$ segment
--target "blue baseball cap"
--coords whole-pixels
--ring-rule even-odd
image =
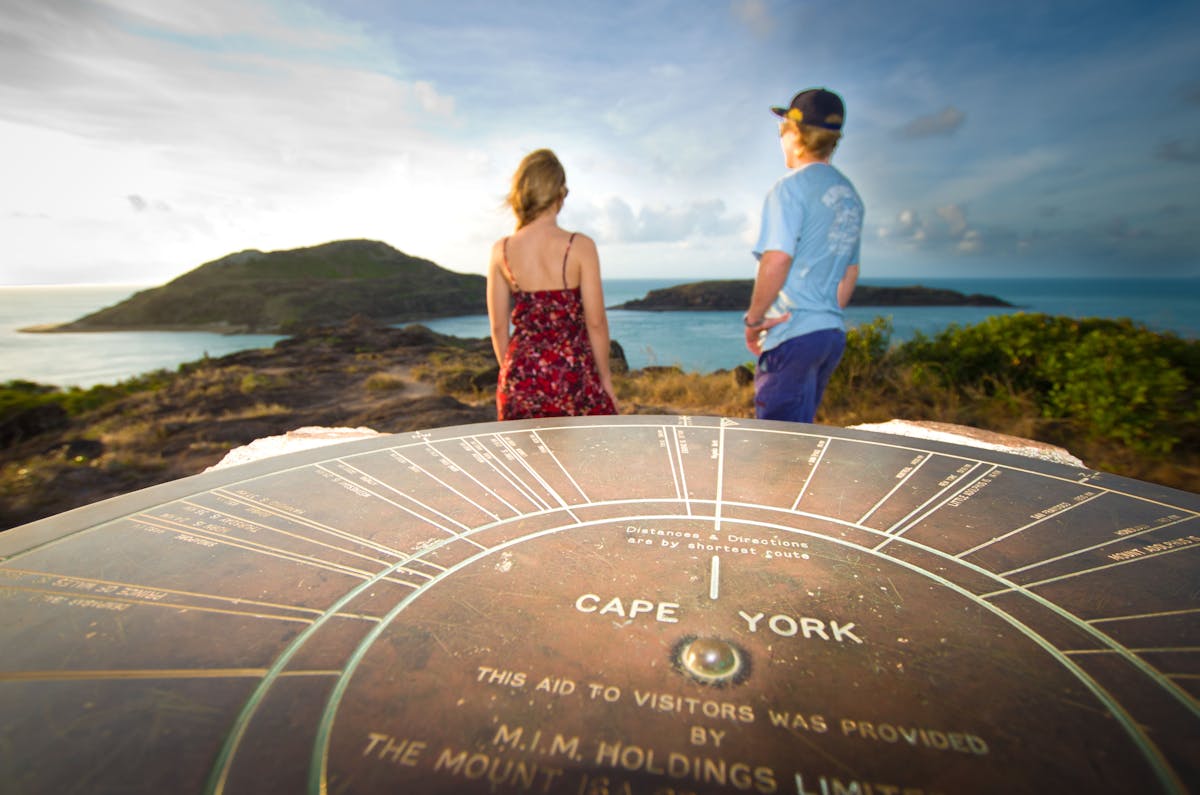
[[[840,131],[844,123],[845,112],[844,103],[838,95],[824,88],[811,88],[796,94],[788,107],[771,107],[772,113],[800,124],[836,131]]]

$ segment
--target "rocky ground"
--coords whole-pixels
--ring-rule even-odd
[[[157,388],[131,394],[79,416],[10,417],[0,428],[5,443],[0,455],[0,530],[113,496],[197,473],[221,460],[227,451],[258,439],[306,426],[365,427],[387,433],[494,420],[494,362],[488,340],[459,340],[438,335],[419,325],[398,329],[354,320],[343,327],[315,329],[279,342],[273,349],[245,351],[184,366]],[[470,404],[447,394],[448,386],[457,394],[476,391],[480,399]]]

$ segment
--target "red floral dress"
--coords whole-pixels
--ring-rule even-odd
[[[512,288],[514,300],[511,321],[514,331],[507,348],[498,381],[497,398],[498,419],[507,420],[545,417],[616,414],[613,402],[600,383],[585,323],[580,288],[566,288],[566,262],[575,234],[571,235],[563,261],[563,289],[526,292],[520,290],[507,263],[507,238],[504,242],[504,271]]]

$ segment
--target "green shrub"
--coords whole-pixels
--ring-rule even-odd
[[[244,394],[249,394],[263,388],[273,386],[273,379],[266,375],[254,371],[250,371],[243,374],[239,382],[238,391]]]
[[[1127,320],[1083,319],[1021,313],[991,317],[971,327],[952,326],[931,337],[919,334],[896,351],[896,359],[923,380],[948,389],[974,390],[983,396],[1030,392],[1043,418],[1071,421],[1087,438],[1115,440],[1140,453],[1163,456],[1190,434],[1200,416],[1200,343],[1182,340],[1173,334],[1160,334]]]
[[[47,387],[54,391],[55,399],[72,416],[78,416],[125,397],[142,392],[153,392],[163,388],[175,377],[168,371],[160,369],[127,379],[114,384],[100,384],[88,388],[72,387],[62,391],[55,387]]]
[[[59,402],[60,398],[56,387],[39,384],[23,380],[11,380],[0,385],[0,420],[6,419],[17,414],[46,404]]]
[[[871,322],[848,329],[845,349],[837,370],[840,374],[840,378],[851,384],[868,380],[878,373],[890,348],[893,325],[889,317],[877,317]]]

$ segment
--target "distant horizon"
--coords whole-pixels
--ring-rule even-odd
[[[1017,255],[1007,261],[990,263],[990,267],[979,267],[980,263],[965,259],[950,264],[942,263],[910,264],[903,266],[874,263],[863,257],[861,282],[868,283],[873,279],[933,279],[962,281],[987,279],[1046,280],[1055,279],[1078,280],[1191,280],[1200,279],[1200,256],[1196,265],[1165,273],[1099,271],[1092,273],[1078,273],[1028,261]],[[730,257],[725,268],[715,268],[710,265],[687,274],[681,273],[685,268],[674,266],[658,275],[645,275],[645,268],[630,260],[631,254],[626,252],[614,256],[606,252],[622,247],[605,245],[598,241],[603,279],[655,280],[670,279],[682,282],[753,278],[755,270],[750,245]],[[3,280],[4,272],[0,269],[0,287],[39,286],[125,286],[146,288],[160,286],[204,266],[245,251],[259,251],[265,254],[314,248],[334,243],[358,240],[380,242],[409,256],[429,261],[441,268],[460,274],[484,275],[483,266],[464,268],[447,265],[426,254],[379,239],[359,236],[279,248],[251,246],[227,252],[183,268],[156,281],[44,281],[34,282]],[[486,263],[486,249],[481,249],[479,261]],[[973,273],[961,276],[957,271],[968,271]],[[625,275],[634,270],[638,275]],[[651,255],[645,259],[659,260]]]
[[[1072,282],[1117,282],[1121,281],[1144,282],[1200,281],[1200,274],[1153,276],[1113,275],[1086,276],[1076,275],[1043,275],[1025,276],[1003,275],[972,275],[962,276],[929,274],[925,275],[912,274],[908,275],[864,276],[859,280],[859,284],[870,284],[880,281],[925,280],[962,282],[983,281],[1002,282],[1006,281],[1019,282],[1057,281]],[[164,286],[178,276],[159,283],[97,282],[62,283],[0,283],[0,289],[112,288],[146,289]],[[754,278],[752,273],[745,276],[714,277],[702,276],[688,277],[676,275],[648,276],[618,276],[602,275],[603,281],[635,282],[640,281],[672,281],[680,283],[712,281],[737,281]]]
[[[274,343],[274,335],[231,335],[188,331],[43,334],[21,333],[20,328],[70,322],[155,285],[95,284],[84,286],[60,285],[0,286],[0,369],[10,378],[53,384],[110,383],[158,368]],[[1194,280],[1166,279],[990,278],[956,279],[883,277],[863,284],[915,286],[992,295],[1009,303],[1011,307],[946,306],[892,307],[849,307],[846,318],[851,325],[867,324],[882,315],[891,319],[893,340],[906,340],[918,331],[932,335],[951,324],[972,325],[998,313],[1029,312],[1068,317],[1129,318],[1152,329],[1194,340],[1200,339],[1200,293]],[[672,361],[678,356],[705,371],[743,361],[739,311],[659,312],[614,309],[610,314],[610,331],[631,357],[644,357],[647,365]],[[605,300],[610,307],[643,297],[651,290],[686,282],[678,277],[644,277],[605,279]],[[465,338],[483,338],[490,332],[483,300],[464,315],[418,321],[437,332]],[[678,333],[682,321],[688,333]]]

